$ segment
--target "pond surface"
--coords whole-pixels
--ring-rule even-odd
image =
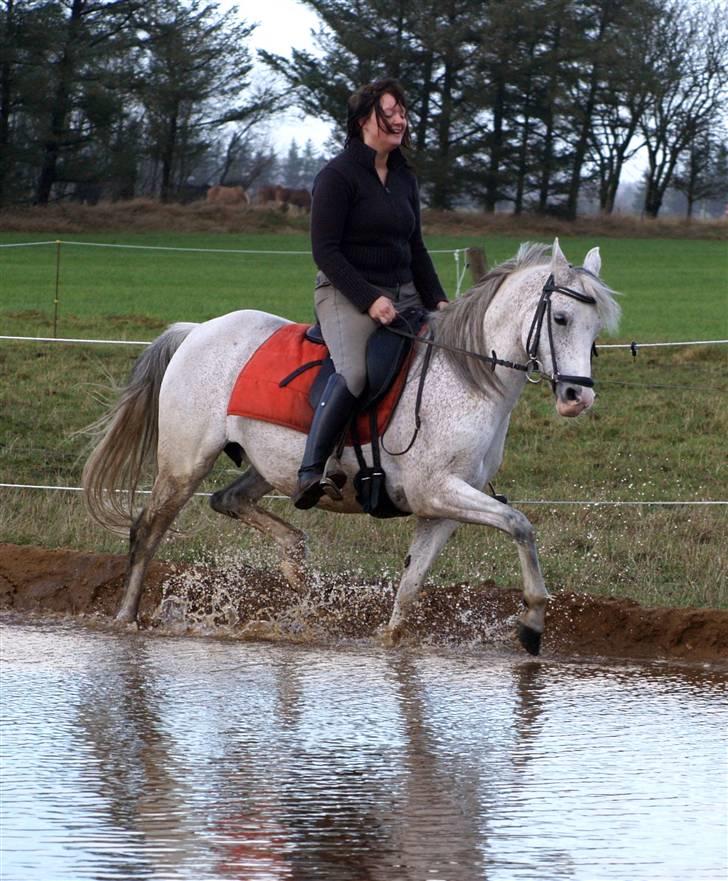
[[[103,631],[76,623],[10,620],[2,626],[2,880],[13,881],[85,881],[89,879],[202,879],[373,881],[450,881],[536,879],[723,881],[728,870],[728,673],[712,670],[669,666],[543,661],[479,652],[384,651],[369,645],[320,648]]]

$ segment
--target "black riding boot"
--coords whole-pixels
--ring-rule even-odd
[[[335,373],[329,379],[315,411],[302,462],[298,474],[298,483],[291,498],[298,509],[308,509],[316,505],[324,493],[324,489],[321,484],[327,459],[332,453],[353,412],[357,399],[349,391],[344,378],[341,374]]]

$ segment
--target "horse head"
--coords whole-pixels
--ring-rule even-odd
[[[549,276],[543,287],[536,312],[531,321],[526,341],[526,349],[529,357],[543,367],[543,372],[550,378],[556,398],[556,408],[559,415],[569,417],[576,416],[590,408],[595,398],[591,376],[591,360],[596,337],[602,329],[615,327],[619,316],[619,309],[612,292],[600,279],[601,260],[598,246],[587,253],[582,267],[573,267],[567,260],[555,238],[549,270]]]
[[[556,239],[552,248],[543,244],[523,243],[515,257],[494,267],[467,292],[431,318],[438,346],[443,349],[462,380],[475,391],[488,394],[521,393],[523,370],[529,380],[536,382],[545,377],[553,384],[559,415],[576,416],[593,404],[591,357],[596,336],[602,330],[616,327],[620,310],[613,293],[599,277],[601,262],[598,248],[593,248],[586,256],[583,267],[570,266]]]

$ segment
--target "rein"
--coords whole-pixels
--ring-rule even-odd
[[[587,304],[596,305],[596,298],[567,287],[555,284],[552,273],[544,285],[529,332],[527,340],[527,348],[528,362],[522,364],[498,357],[494,349],[490,356],[438,342],[432,337],[423,337],[385,325],[389,332],[414,340],[432,348],[438,348],[475,359],[491,365],[491,371],[500,366],[526,373],[528,382],[539,383],[543,377],[550,381],[553,388],[559,382],[565,382],[586,387],[594,387],[594,382],[591,377],[563,375],[558,372],[553,342],[551,296],[555,291]],[[544,320],[546,323],[551,351],[554,373],[550,374],[544,370],[541,362],[537,357]]]

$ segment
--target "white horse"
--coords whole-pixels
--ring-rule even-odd
[[[501,463],[510,416],[527,380],[543,375],[552,382],[559,415],[574,417],[592,405],[591,352],[599,330],[616,327],[620,311],[611,291],[598,277],[601,265],[598,247],[588,253],[581,268],[570,267],[556,240],[550,257],[548,245],[523,245],[516,257],[493,270],[472,289],[431,318],[436,344],[421,395],[421,429],[408,453],[396,457],[381,451],[388,494],[398,507],[415,515],[415,529],[389,622],[381,638],[395,643],[431,566],[461,521],[499,528],[515,540],[522,568],[525,608],[518,627],[520,642],[531,654],[538,654],[548,595],[539,564],[532,525],[523,514],[484,492]],[[306,439],[302,433],[261,421],[227,415],[227,406],[237,375],[256,349],[287,320],[261,311],[241,310],[198,324],[173,324],[143,352],[115,406],[95,424],[102,436],[84,467],[83,482],[90,514],[102,525],[116,532],[130,530],[130,554],[124,595],[116,620],[129,623],[136,619],[145,572],[163,535],[229,442],[240,444],[248,464],[247,472],[211,497],[212,508],[258,529],[279,545],[283,575],[298,593],[305,592],[305,534],[257,504],[271,490],[291,495]],[[403,393],[386,434],[386,449],[401,452],[411,439],[425,346],[419,346]],[[351,485],[359,465],[350,447],[340,461],[349,478],[339,503],[324,497],[319,506],[338,512],[362,513]],[[148,505],[135,515],[135,494],[145,463],[152,459],[157,472]]]

